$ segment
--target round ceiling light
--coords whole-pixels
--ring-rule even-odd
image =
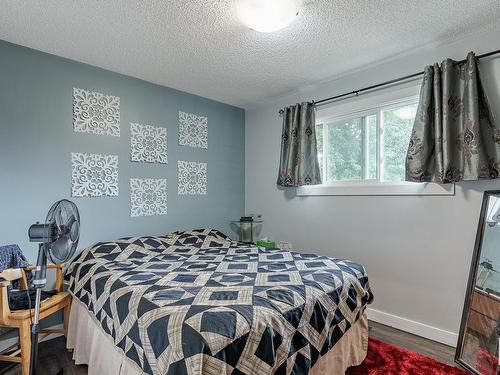
[[[240,20],[247,26],[252,29],[259,32],[273,32],[282,29],[291,23],[298,14],[300,5],[300,0],[239,0],[238,2],[237,9]]]

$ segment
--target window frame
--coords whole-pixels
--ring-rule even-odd
[[[297,196],[338,195],[455,195],[455,184],[417,183],[403,181],[383,181],[384,161],[384,128],[382,111],[389,110],[405,105],[418,104],[420,85],[413,84],[409,86],[389,89],[375,95],[368,94],[367,98],[356,97],[348,103],[333,104],[317,109],[316,124],[323,124],[323,178],[326,179],[327,163],[328,128],[327,123],[331,124],[335,122],[350,120],[362,117],[364,127],[367,123],[367,117],[371,115],[377,115],[376,174],[376,179],[348,180],[337,181],[333,180],[326,180],[320,185],[298,187],[296,192]],[[365,154],[369,149],[365,129],[362,134],[363,172],[363,177],[366,177],[366,169],[369,159],[365,158]]]

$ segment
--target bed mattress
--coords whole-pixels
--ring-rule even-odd
[[[310,254],[273,249],[265,249],[232,241],[220,232],[208,229],[173,233],[162,237],[137,237],[96,244],[84,251],[68,270],[69,290],[119,350],[144,373],[155,374],[306,374],[340,339],[363,314],[365,307],[373,298],[365,269],[357,263]]]

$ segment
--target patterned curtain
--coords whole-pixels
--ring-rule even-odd
[[[321,184],[320,170],[317,155],[317,149],[315,125],[315,107],[314,103],[303,102],[303,103],[287,107],[280,111],[283,119],[281,146],[281,153],[277,186],[292,187],[307,185]]]
[[[425,68],[419,104],[406,159],[406,180],[414,182],[429,182],[450,183],[465,180],[498,179],[500,167],[500,133],[494,122],[480,78],[477,59],[471,51],[465,61],[458,62],[448,59],[442,62],[441,67],[437,64]]]
[[[416,182],[433,182],[446,183],[470,180],[491,179],[498,178],[500,167],[500,132],[495,125],[479,75],[478,62],[473,52],[469,52],[465,61],[458,62],[448,59],[442,62],[441,66],[437,65],[425,67],[420,99],[406,158],[406,180]]]

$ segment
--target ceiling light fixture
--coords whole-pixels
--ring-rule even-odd
[[[301,1],[299,0],[239,0],[237,6],[238,15],[243,24],[256,31],[261,32],[273,32],[282,29],[291,23],[298,14]]]

